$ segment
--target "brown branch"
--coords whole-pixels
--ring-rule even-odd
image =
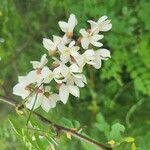
[[[38,113],[34,111],[33,110],[33,114],[39,118],[42,122],[47,124],[50,125],[56,129],[56,131],[61,131],[65,133],[71,133],[71,135],[86,142],[90,144],[92,144],[98,147],[99,149],[104,150],[111,150],[113,149],[100,143],[88,137],[83,135],[72,129],[64,127],[60,125],[54,123],[45,117]],[[23,107],[22,103],[20,106],[20,104],[18,105],[19,104],[15,101],[11,99],[7,98],[3,96],[0,96],[0,101],[4,102],[4,103],[8,104],[16,109],[17,108],[21,110]],[[32,111],[30,110],[28,109],[28,111]]]

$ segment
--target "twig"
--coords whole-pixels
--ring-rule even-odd
[[[34,111],[33,110],[33,114],[39,118],[42,122],[47,124],[50,125],[56,129],[56,131],[61,131],[65,133],[69,133],[67,132],[71,133],[71,135],[86,142],[90,144],[92,144],[98,147],[99,149],[104,150],[111,150],[113,149],[100,143],[88,137],[81,134],[76,131],[73,130],[69,128],[64,127],[60,125],[54,123],[40,114]],[[15,107],[16,109],[18,105],[17,104],[15,101],[10,99],[3,96],[0,96],[0,101],[5,102],[3,103],[10,104],[8,105]],[[32,111],[30,110],[28,109],[28,111]]]

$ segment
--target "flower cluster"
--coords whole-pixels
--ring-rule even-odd
[[[111,29],[112,25],[108,19],[107,21],[107,16],[103,16],[96,22],[89,20],[90,25],[90,29],[80,29],[81,36],[76,40],[73,39],[74,36],[73,31],[78,22],[74,14],[71,14],[67,22],[61,21],[58,22],[60,28],[64,33],[63,37],[53,35],[53,40],[45,38],[43,40],[43,46],[47,51],[51,59],[48,63],[48,56],[45,54],[42,56],[40,61],[31,61],[32,67],[33,65],[33,70],[29,72],[26,76],[18,76],[19,83],[14,86],[13,90],[13,94],[17,95],[22,97],[22,99],[26,99],[25,104],[27,108],[31,109],[35,109],[41,106],[47,113],[50,109],[55,107],[57,102],[61,101],[66,104],[70,94],[76,97],[80,96],[79,88],[84,87],[87,82],[85,75],[83,73],[84,65],[88,64],[98,69],[101,67],[101,61],[110,58],[110,51],[104,48],[100,48],[104,45],[100,41],[104,36],[100,33],[107,31]]]

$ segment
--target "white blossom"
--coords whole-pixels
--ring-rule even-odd
[[[61,100],[60,99],[58,94],[50,92],[51,88],[48,86],[46,86],[44,90],[44,92],[42,96],[41,106],[43,110],[45,110],[47,113],[52,107],[53,109],[56,105],[57,101]]]
[[[72,76],[73,76],[77,78],[81,78],[80,72],[80,68],[77,66],[79,65],[73,64],[69,67],[68,68],[65,64],[61,63],[63,64],[59,64],[61,65],[59,66],[58,67],[54,69],[53,74],[54,72],[54,78],[57,83],[59,83],[66,82],[68,79],[69,78]]]
[[[79,88],[76,86],[66,84],[62,84],[59,89],[59,96],[61,101],[65,104],[66,104],[69,97],[69,94],[71,94],[76,97],[79,97],[80,93],[79,92]]]
[[[81,43],[81,44],[84,49],[88,49],[89,45],[90,44],[91,44],[97,47],[101,47],[103,44],[101,42],[97,42],[100,40],[105,36],[101,35],[95,34],[90,34],[93,32],[90,33],[88,32],[84,29],[80,29],[80,32],[82,36]]]
[[[30,95],[27,100],[25,104],[28,109],[32,110],[33,107],[33,110],[37,109],[41,104],[41,102],[43,98],[42,96],[44,95],[41,93],[36,94],[38,93],[36,93],[34,93]]]
[[[86,64],[92,65],[96,63],[94,61],[95,59],[95,54],[94,50],[90,49],[86,50],[83,54],[78,56],[76,59],[77,64],[79,65],[82,70],[84,66]]]
[[[100,49],[96,51],[95,52],[95,61],[94,59],[95,64],[92,65],[97,69],[99,69],[101,66],[101,62],[102,60],[106,60],[111,57],[110,52],[109,50],[105,49]]]
[[[43,55],[42,56],[40,61],[30,61],[30,62],[33,66],[34,69],[41,69],[42,68],[47,64],[48,60],[46,57],[48,56],[45,54]]]
[[[112,24],[109,22],[112,20],[107,20],[108,17],[107,16],[103,16],[100,18],[99,19],[97,22],[91,20],[87,21],[90,23],[91,27],[91,32],[94,33],[99,33],[101,31],[108,31],[112,28]]]
[[[57,101],[62,101],[65,105],[67,102],[70,94],[76,97],[80,96],[80,88],[84,87],[87,83],[86,77],[84,74],[84,66],[87,64],[92,66],[97,69],[101,68],[102,60],[106,60],[111,57],[110,51],[104,48],[99,48],[104,45],[100,41],[104,36],[98,33],[101,31],[107,31],[111,29],[112,25],[106,16],[102,16],[97,22],[92,21],[88,21],[91,25],[91,29],[89,30],[84,29],[80,29],[81,37],[80,36],[76,42],[73,38],[72,40],[74,27],[77,25],[77,20],[74,14],[71,14],[67,22],[59,21],[59,25],[61,29],[64,33],[63,37],[53,35],[53,40],[45,38],[43,40],[43,45],[45,49],[47,49],[49,54],[52,58],[48,65],[47,54],[42,55],[40,61],[30,61],[33,67],[33,69],[27,75],[18,77],[18,83],[14,86],[13,90],[13,94],[20,96],[23,99],[25,99],[25,104],[28,109],[35,109],[41,106],[42,109],[47,112],[52,108],[56,107]],[[91,49],[90,45],[94,46]],[[56,55],[51,55],[54,53]],[[51,66],[49,65],[51,62]]]
[[[60,21],[58,22],[59,26],[63,32],[65,32],[68,37],[72,37],[73,36],[73,32],[74,28],[77,24],[77,20],[74,14],[71,14],[68,20],[68,22]]]
[[[72,60],[72,58],[77,57],[79,53],[78,54],[78,50],[81,48],[77,46],[75,46],[75,41],[72,41],[67,48],[65,45],[59,45],[59,47],[58,48],[61,53],[60,56],[60,60],[64,62],[64,63],[68,63],[67,62]]]
[[[65,45],[69,43],[70,41],[64,34],[63,38],[59,37],[60,36],[53,35],[53,41],[49,39],[45,38],[43,38],[43,44],[44,48],[48,50],[50,52],[55,52],[56,51],[59,44],[64,44]]]
[[[50,83],[53,78],[53,72],[46,66],[42,69],[41,74],[43,81],[43,83]]]
[[[87,85],[87,81],[86,78],[84,74],[80,74],[80,77],[76,78],[78,77],[71,76],[69,79],[68,77],[67,84],[74,85],[75,85],[81,88],[85,86],[86,83]]]

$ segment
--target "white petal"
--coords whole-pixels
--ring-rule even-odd
[[[67,63],[70,59],[69,55],[62,55],[61,54],[60,59],[63,63]]]
[[[51,70],[46,66],[42,69],[41,73],[43,80],[44,78],[43,82],[46,83],[50,83],[50,82],[53,78],[53,74]]]
[[[69,48],[73,47],[75,45],[75,41],[71,41],[69,45]]]
[[[67,76],[67,75],[69,71],[69,69],[66,65],[62,64],[60,67],[61,69],[61,73],[64,77]]]
[[[77,25],[77,20],[74,14],[71,14],[68,20],[68,32],[73,32],[74,27]]]
[[[101,59],[98,60],[100,61],[98,61],[94,64],[92,65],[97,69],[99,69],[100,68],[102,64],[101,63]]]
[[[42,55],[41,59],[40,63],[41,61],[41,66],[39,67],[42,67],[47,64],[48,60],[46,57],[48,56],[45,54],[43,55]]]
[[[53,36],[53,40],[55,45],[58,45],[62,40],[62,38],[58,36],[54,35]]]
[[[95,28],[97,25],[97,23],[91,20],[87,21],[90,23],[91,27],[91,29]]]
[[[84,36],[81,40],[81,44],[84,49],[88,49],[88,47],[90,43],[89,44],[89,39],[88,38],[84,38]]]
[[[38,94],[36,99],[36,94],[35,94],[33,95],[32,96],[28,98],[27,102],[25,104],[27,108],[31,110],[34,105],[33,111],[34,110],[40,106],[41,105],[42,97],[42,96]],[[35,106],[34,104],[35,102]]]
[[[68,26],[68,24],[67,23],[63,21],[60,21],[58,22],[59,26],[63,32],[67,32]]]
[[[86,37],[90,34],[84,29],[80,29],[80,31],[79,31],[83,37]]]
[[[104,36],[103,35],[95,34],[92,36],[92,40],[95,41],[97,41],[101,40]]]
[[[111,22],[108,20],[100,27],[100,31],[105,31],[105,32],[110,30],[112,28],[112,24],[106,22]]]
[[[43,44],[46,50],[47,48],[48,52],[50,50],[55,50],[56,48],[54,44],[50,39],[44,38],[43,39]]]
[[[70,86],[72,85],[68,86],[69,90],[69,94],[70,93],[76,97],[79,97],[80,93],[79,92],[79,88],[76,86]]]
[[[52,107],[52,102],[53,104],[52,100],[44,96],[43,97],[41,105],[42,109],[46,111],[47,113]]]
[[[107,16],[103,16],[99,18],[98,23],[102,23],[104,21],[108,18]]]
[[[62,42],[65,46],[67,44],[72,40],[68,38],[66,34],[62,37]]]
[[[87,84],[87,80],[85,75],[82,74],[82,81],[86,84]]]
[[[100,47],[104,45],[100,42],[91,42],[91,44],[97,47]]]
[[[68,49],[65,45],[61,43],[61,44],[58,45],[58,48],[61,53],[62,53],[66,50],[64,49]]]
[[[79,87],[82,87],[80,88],[84,87],[84,84],[81,79],[75,78],[75,80],[74,80],[76,85]]]
[[[40,64],[40,62],[36,61],[30,61],[30,62],[32,65],[34,69],[35,69],[39,68]]]
[[[76,57],[78,57],[79,53],[77,51],[73,50],[71,52],[71,56]]]
[[[77,64],[73,64],[69,67],[71,71],[71,72],[78,73],[79,72],[79,68]]]
[[[66,85],[62,84],[59,89],[59,96],[61,101],[65,104],[66,104],[69,97],[69,93],[68,89]]]
[[[110,52],[109,50],[105,49],[101,49],[99,50],[98,50],[100,54],[100,56],[102,56],[104,58],[108,58],[109,57],[110,58],[111,57]]]
[[[95,54],[93,50],[89,49],[90,50],[86,50],[84,53],[84,56],[88,58],[89,57],[95,56],[93,55]]]
[[[17,84],[13,87],[13,94],[16,95],[20,96],[24,99],[31,93],[27,90],[25,90],[25,85],[23,83],[19,83]]]

